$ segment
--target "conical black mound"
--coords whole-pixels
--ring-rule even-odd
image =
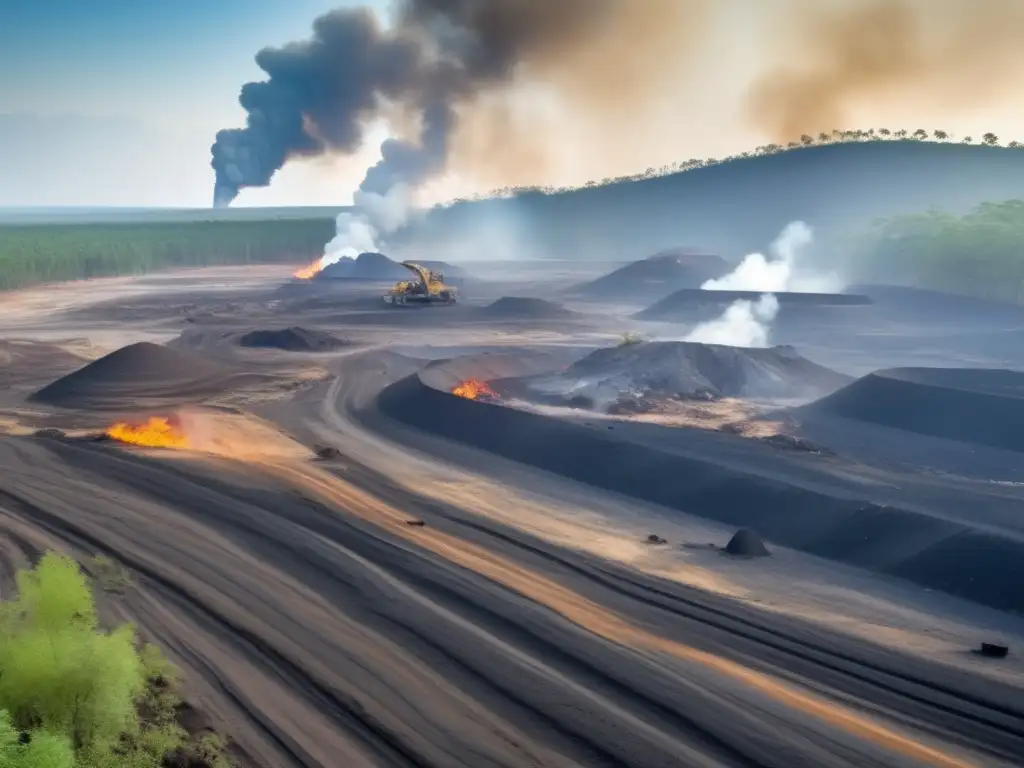
[[[749,528],[742,528],[737,531],[726,546],[724,551],[730,555],[742,557],[761,557],[771,555],[758,534]]]
[[[322,352],[335,350],[347,346],[349,342],[324,331],[303,328],[298,326],[283,329],[255,330],[242,335],[237,342],[240,346],[252,348],[268,348],[299,352]]]
[[[210,360],[186,352],[147,342],[141,342],[121,348],[50,384],[32,395],[32,401],[68,408],[85,409],[130,409],[141,404],[150,405],[201,400],[227,388],[236,377],[232,371]]]
[[[480,310],[481,314],[489,318],[498,319],[534,319],[567,318],[576,314],[558,304],[540,298],[504,296]]]

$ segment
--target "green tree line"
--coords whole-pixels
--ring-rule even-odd
[[[0,291],[35,284],[94,277],[135,274],[164,269],[244,264],[308,262],[320,255],[324,246],[335,234],[335,223],[329,219],[274,219],[270,220],[95,224],[52,224],[0,226]]]
[[[741,159],[771,155],[802,148],[858,142],[905,141],[970,145],[988,147],[1024,148],[1024,143],[1016,140],[1004,141],[993,132],[987,132],[976,138],[968,134],[958,138],[953,133],[940,129],[929,130],[922,128],[912,130],[883,128],[842,130],[838,129],[814,134],[805,134],[786,143],[771,143],[738,153],[716,158],[692,158],[656,167],[652,166],[635,173],[589,181],[581,186],[509,186],[459,199],[453,202],[475,201],[497,197],[512,197],[525,194],[564,194],[583,188],[590,188],[622,182],[632,182],[655,178],[693,169],[709,167]]]
[[[963,294],[991,300],[1024,303],[1024,200],[983,203],[963,216],[937,210],[885,219],[856,248],[854,263],[859,277],[881,282],[910,285],[942,291]]]

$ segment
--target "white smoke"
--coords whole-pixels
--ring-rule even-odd
[[[769,248],[770,258],[761,253],[748,254],[733,271],[721,278],[706,281],[700,288],[707,290],[754,291],[769,293],[788,292],[811,293],[837,293],[844,287],[840,278],[834,273],[821,271],[801,261],[800,257],[813,239],[813,230],[803,221],[794,221],[787,225]]]
[[[382,238],[398,230],[408,221],[412,210],[411,190],[408,186],[400,184],[391,188],[386,195],[371,192],[357,191],[354,197],[354,210],[340,214],[336,220],[336,235],[325,247],[320,262],[320,269],[335,264],[344,258],[354,259],[363,252],[380,252]]]
[[[697,325],[684,340],[688,341],[742,347],[765,347],[769,345],[771,326],[779,311],[779,301],[773,294],[780,292],[838,292],[844,286],[836,275],[813,270],[800,262],[801,255],[813,239],[812,229],[802,221],[794,221],[787,225],[769,248],[770,259],[761,253],[748,254],[733,271],[721,278],[705,281],[701,290],[745,291],[764,293],[757,301],[742,299],[731,303],[720,317]]]
[[[699,324],[685,337],[685,341],[741,347],[769,347],[770,325],[777,315],[779,307],[778,300],[773,294],[768,293],[761,296],[756,302],[751,300],[738,300],[729,305],[722,315],[712,320]]]

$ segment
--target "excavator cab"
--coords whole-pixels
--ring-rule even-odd
[[[444,273],[430,270],[423,266],[410,261],[402,261],[402,265],[414,274],[416,279],[396,283],[383,297],[384,303],[395,306],[401,306],[409,304],[454,304],[457,300],[457,292],[455,288],[444,283]]]

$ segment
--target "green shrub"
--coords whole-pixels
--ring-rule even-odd
[[[621,335],[618,346],[625,346],[642,343],[644,339],[640,333],[636,332],[626,332]]]
[[[165,755],[180,749],[208,750],[205,742],[189,746],[187,733],[177,724],[177,672],[153,645],[136,648],[133,628],[127,624],[107,633],[99,627],[90,584],[73,559],[48,552],[34,569],[18,573],[18,598],[0,605],[0,768],[160,768]],[[209,747],[211,764],[227,766],[219,750]]]
[[[14,725],[22,730],[41,729],[67,735],[76,749],[96,745],[111,745],[136,722],[135,701],[144,688],[143,669],[133,644],[134,632],[128,625],[107,633],[99,631],[91,591],[75,561],[50,553],[42,558],[35,570],[18,574],[19,597],[6,613],[0,647],[0,707],[9,711]]]
[[[0,709],[0,768],[75,768],[75,756],[70,740],[64,736],[41,730],[30,731],[27,735],[27,743],[23,743],[19,733],[12,724],[9,712]]]

